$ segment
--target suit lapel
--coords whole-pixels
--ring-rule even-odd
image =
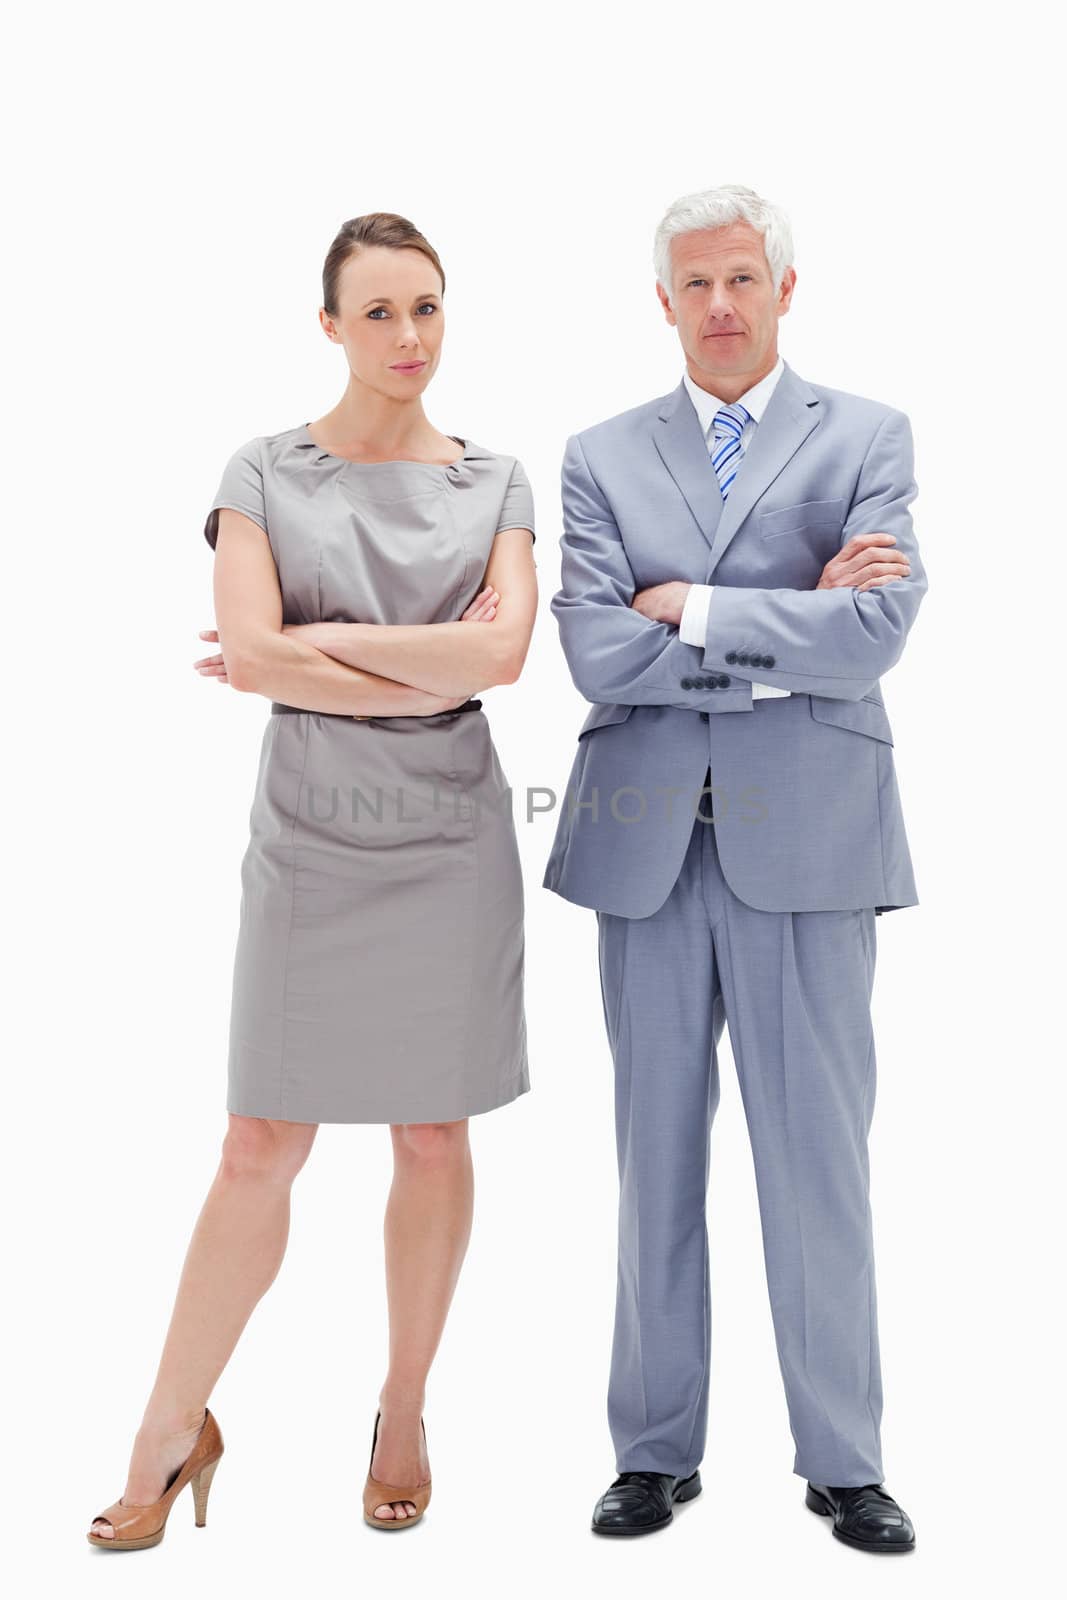
[[[652,437],[665,465],[684,496],[711,550],[709,577],[747,515],[819,421],[821,403],[814,391],[786,364],[748,447],[724,505],[698,417],[683,381],[668,395],[658,414]]]

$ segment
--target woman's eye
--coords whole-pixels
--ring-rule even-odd
[[[388,315],[387,308],[383,306],[379,306],[372,309],[368,314],[368,318],[372,318],[380,320],[377,315],[380,311],[383,315]],[[420,311],[425,310],[436,311],[437,307],[434,303],[426,302],[418,308]]]

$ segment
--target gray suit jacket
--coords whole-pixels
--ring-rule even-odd
[[[701,428],[685,386],[568,437],[562,468],[562,585],[551,601],[574,684],[593,706],[581,731],[542,885],[575,903],[629,917],[647,917],[662,905],[677,877],[693,826],[696,800],[710,764],[717,845],[724,874],[733,892],[754,908],[775,911],[874,907],[878,912],[918,903],[892,757],[893,738],[879,680],[898,660],[927,585],[908,507],[916,495],[911,428],[906,414],[873,400],[805,382],[786,363],[724,505]],[[854,588],[814,589],[824,566],[853,533],[889,531],[910,560],[910,576],[857,593]],[[630,607],[635,591],[674,579],[713,584],[704,648],[682,642],[675,626],[651,621]],[[790,697],[752,698],[753,681],[788,687]]]

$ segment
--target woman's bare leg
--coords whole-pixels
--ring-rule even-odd
[[[150,1504],[161,1496],[172,1471],[187,1459],[203,1423],[207,1401],[254,1308],[276,1276],[284,1256],[289,1230],[291,1184],[308,1156],[318,1125],[230,1115],[219,1167],[192,1233],[155,1382],[133,1448],[126,1488],[121,1497],[126,1505]],[[110,1525],[97,1518],[91,1528],[105,1537],[113,1536]]]
[[[473,1209],[473,1171],[466,1119],[449,1123],[393,1124],[394,1174],[385,1215],[386,1272],[390,1336],[389,1370],[380,1394],[381,1418],[371,1474],[384,1482],[416,1485],[428,1481],[430,1470],[420,1420],[424,1404],[426,1379],[438,1346],[470,1237]],[[413,1502],[386,1502],[374,1511],[375,1516],[401,1518],[416,1511]]]

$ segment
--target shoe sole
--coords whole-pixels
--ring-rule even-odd
[[[670,1524],[674,1519],[673,1508],[668,1516],[653,1523],[636,1526],[622,1526],[600,1525],[595,1522],[591,1523],[591,1528],[596,1534],[615,1536],[638,1536],[656,1531]],[[672,1496],[672,1504],[683,1504],[696,1498],[703,1490],[698,1470],[678,1484]]]
[[[876,1554],[888,1554],[907,1553],[915,1549],[915,1540],[905,1543],[878,1543],[862,1540],[841,1531],[833,1524],[831,1531],[834,1537],[852,1547]],[[807,1488],[805,1494],[805,1505],[816,1514],[825,1517],[833,1517],[835,1511],[819,1496],[815,1495],[811,1489]]]

